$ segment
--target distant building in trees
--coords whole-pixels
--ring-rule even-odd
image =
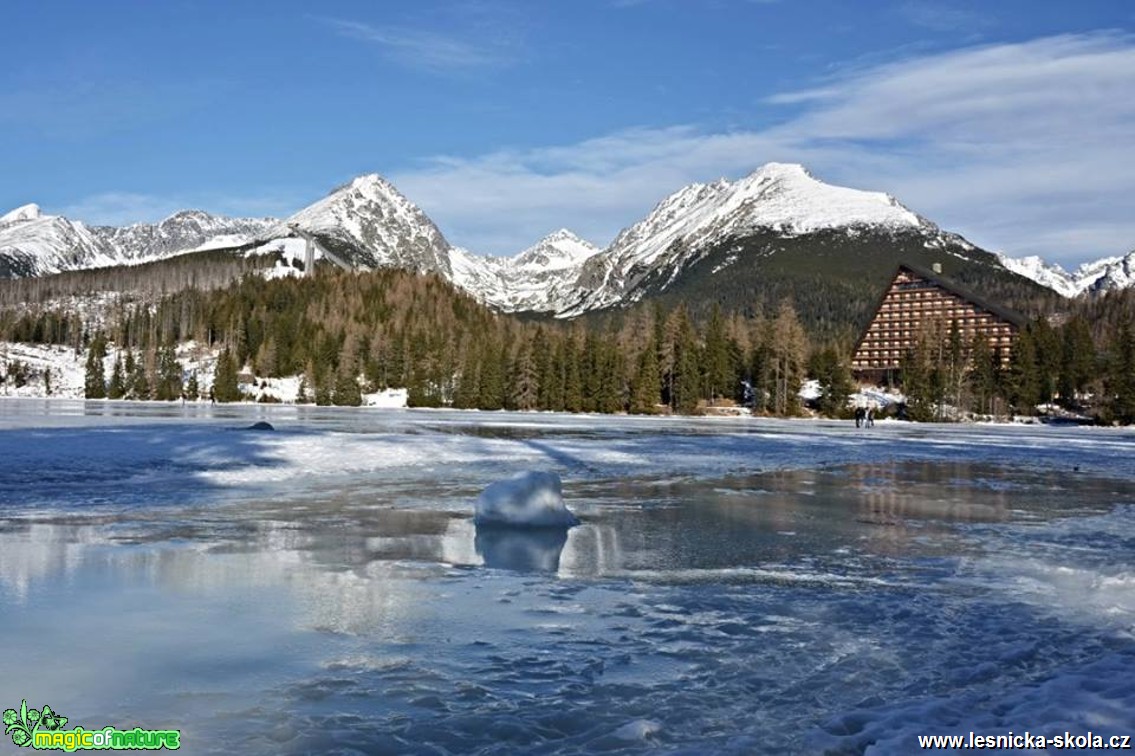
[[[1024,316],[1005,307],[993,303],[942,277],[939,271],[903,263],[898,268],[890,284],[881,297],[872,318],[858,341],[852,361],[852,371],[860,380],[880,382],[890,374],[898,370],[905,354],[918,348],[920,339],[929,337],[946,340],[956,324],[963,345],[972,345],[978,333],[985,337],[992,353],[1003,365],[1007,364],[1012,344],[1018,332],[1027,322]]]

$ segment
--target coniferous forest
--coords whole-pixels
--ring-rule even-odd
[[[693,413],[720,406],[746,406],[761,414],[792,415],[803,412],[798,390],[807,377],[820,381],[821,395],[811,408],[831,417],[846,416],[853,383],[848,366],[854,340],[830,337],[831,329],[785,298],[776,308],[664,305],[660,300],[569,322],[500,315],[435,276],[388,269],[358,274],[326,268],[314,276],[271,279],[252,273],[227,286],[185,288],[163,296],[119,300],[95,317],[41,305],[0,311],[0,339],[67,345],[87,352],[87,397],[175,399],[202,395],[200,375],[186,372],[177,361],[174,346],[190,341],[219,352],[211,392],[216,401],[242,400],[241,374],[260,377],[303,376],[296,401],[344,405],[360,405],[363,393],[392,387],[408,389],[410,406],[615,413]],[[1034,321],[1022,331],[1006,361],[980,341],[966,344],[948,323],[930,324],[891,381],[907,395],[906,417],[919,420],[951,420],[963,412],[981,415],[1032,414],[1046,404],[1088,414],[1103,422],[1135,422],[1135,292],[1122,291],[1069,303],[1063,312]],[[118,355],[108,376],[102,364],[110,344]],[[3,377],[16,377],[10,364]]]

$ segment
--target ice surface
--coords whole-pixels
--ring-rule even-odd
[[[1135,573],[1135,437],[1128,429],[882,424],[866,435],[847,422],[625,417],[263,406],[180,405],[9,399],[0,401],[0,645],[21,664],[0,679],[0,700],[47,702],[81,726],[143,722],[182,728],[193,753],[415,752],[452,753],[911,753],[918,733],[1081,731],[1124,734],[1135,730]],[[468,505],[488,485],[533,469],[569,478],[572,507],[584,521],[574,528],[475,528]],[[262,419],[275,433],[232,432]]]
[[[557,473],[544,471],[526,471],[491,484],[480,493],[475,506],[475,523],[479,526],[498,526],[544,528],[565,528],[579,524],[579,520],[567,508],[563,501],[561,479]]]

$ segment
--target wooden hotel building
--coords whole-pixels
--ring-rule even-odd
[[[983,334],[988,341],[992,352],[1000,357],[1003,364],[1008,360],[1010,348],[1018,332],[1026,323],[1026,319],[1018,313],[990,302],[942,277],[939,272],[911,264],[901,264],[897,270],[889,286],[881,298],[872,319],[860,338],[851,363],[852,371],[860,380],[878,382],[898,370],[905,353],[916,348],[920,336],[934,320],[942,324],[947,335],[956,321],[967,351],[976,334]]]

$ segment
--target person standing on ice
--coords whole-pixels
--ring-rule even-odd
[[[865,411],[865,417],[866,427],[870,428],[873,427],[874,421],[874,405],[872,404],[867,407]]]
[[[855,425],[857,429],[861,427],[865,417],[865,409],[861,406],[857,405],[855,409],[854,413]]]

